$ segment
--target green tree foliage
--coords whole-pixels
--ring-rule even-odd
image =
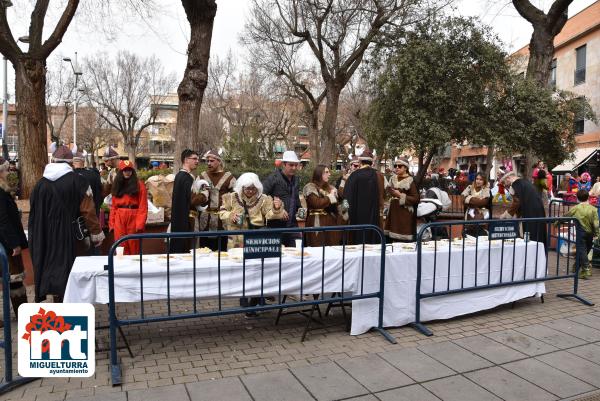
[[[372,82],[372,102],[366,117],[365,124],[371,146],[383,150],[390,156],[413,150],[419,158],[419,170],[415,181],[420,183],[434,156],[447,145],[467,143],[474,145],[493,146],[497,151],[509,155],[531,151],[546,160],[560,163],[574,150],[574,120],[576,116],[593,119],[593,114],[586,100],[565,92],[554,93],[512,73],[505,55],[497,45],[498,41],[490,32],[489,28],[478,25],[474,20],[461,18],[432,18],[412,31],[405,32],[388,42],[394,45],[379,52],[374,64],[378,72]]]
[[[392,41],[394,47],[379,53],[382,57],[374,64],[384,66],[373,82],[373,100],[368,114],[366,123],[369,140],[377,148],[384,149],[388,155],[399,154],[406,150],[416,151],[420,163],[416,182],[420,182],[432,159],[439,150],[450,143],[459,143],[472,138],[482,139],[487,136],[489,116],[490,111],[487,106],[490,84],[504,79],[508,74],[504,61],[505,54],[495,45],[496,41],[487,28],[479,27],[472,19],[456,18],[432,18],[416,26],[414,31],[406,32]]]

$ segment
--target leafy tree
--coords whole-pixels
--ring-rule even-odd
[[[369,142],[381,152],[389,155],[401,153],[406,150],[413,150],[418,157],[419,170],[416,179],[419,184],[436,154],[446,145],[474,139],[478,142],[485,142],[491,135],[492,128],[489,124],[494,110],[489,105],[490,92],[495,90],[496,83],[504,80],[508,73],[504,60],[505,55],[496,44],[496,40],[488,28],[480,27],[472,19],[456,18],[437,18],[434,14],[428,21],[418,24],[413,31],[403,33],[393,41],[395,47],[380,53],[384,57],[375,61],[374,66],[382,66],[380,73],[375,77],[372,103],[366,117],[366,126]]]

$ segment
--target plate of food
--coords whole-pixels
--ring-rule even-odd
[[[211,254],[218,259],[220,255],[221,260],[222,259],[226,259],[229,258],[229,253],[227,252],[223,252],[217,253],[219,252],[215,252]]]
[[[403,243],[405,244],[400,244],[400,250],[403,251],[414,252],[416,249],[416,244],[412,243]],[[395,248],[398,245],[394,245]]]
[[[145,255],[142,255],[142,256],[138,254],[139,255],[127,255],[127,259],[134,262],[139,262],[141,258],[142,263],[143,262],[147,262],[151,260],[151,258]]]
[[[286,250],[285,252],[286,256],[294,257],[296,258],[307,257],[311,256],[309,252],[305,251],[303,252],[299,249],[297,249],[293,248],[295,249]]]
[[[192,261],[193,259],[193,255],[189,255],[185,254],[186,255],[178,255],[177,258],[184,261]]]
[[[204,248],[199,248],[195,249],[196,255],[201,256],[209,256],[212,252],[212,250],[211,249],[207,247],[202,247]],[[193,256],[194,249],[190,250],[190,254],[192,254]]]

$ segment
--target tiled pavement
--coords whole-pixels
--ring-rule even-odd
[[[576,302],[556,298],[554,294],[568,291],[569,282],[548,282],[545,304],[531,298],[478,314],[427,324],[436,334],[428,339],[407,327],[390,329],[399,342],[391,345],[375,332],[353,337],[345,333],[340,315],[328,320],[333,326],[312,332],[305,343],[298,341],[305,321],[293,316],[286,317],[278,327],[273,325],[274,313],[266,314],[255,320],[247,320],[241,317],[227,317],[181,321],[174,323],[125,328],[136,357],[130,358],[121,350],[124,385],[110,387],[107,352],[97,352],[97,373],[91,379],[43,379],[19,388],[2,399],[29,400],[173,400],[332,400],[336,399],[367,400],[519,400],[594,399],[600,385],[600,270],[592,280],[581,283],[580,293],[596,303],[596,307],[586,307]],[[99,331],[98,339],[105,343],[108,334]],[[102,310],[98,320],[106,319]]]

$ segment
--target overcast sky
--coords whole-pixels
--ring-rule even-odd
[[[127,49],[142,55],[155,54],[163,63],[167,71],[174,71],[180,79],[185,69],[187,40],[189,28],[180,0],[156,0],[162,7],[160,14],[143,23],[125,22],[121,31],[116,36],[115,40],[107,40],[102,34],[90,32],[88,25],[81,19],[75,19],[65,36],[63,41],[50,57],[49,65],[65,56],[72,57],[76,51],[82,57],[101,51],[112,53],[120,49]],[[532,30],[530,25],[519,16],[508,0],[457,0],[457,9],[460,14],[479,17],[484,23],[491,25],[505,44],[506,50],[510,52],[528,44]],[[238,42],[239,35],[242,31],[250,2],[246,0],[217,0],[218,7],[213,33],[211,56],[224,57],[229,50],[243,58],[243,49]],[[9,13],[13,34],[17,37],[27,34],[29,13],[20,14],[11,6]],[[596,0],[574,0],[569,9],[569,16],[573,15],[594,2]],[[552,0],[533,0],[533,3],[547,10]],[[9,93],[14,93],[13,70],[9,64]]]

